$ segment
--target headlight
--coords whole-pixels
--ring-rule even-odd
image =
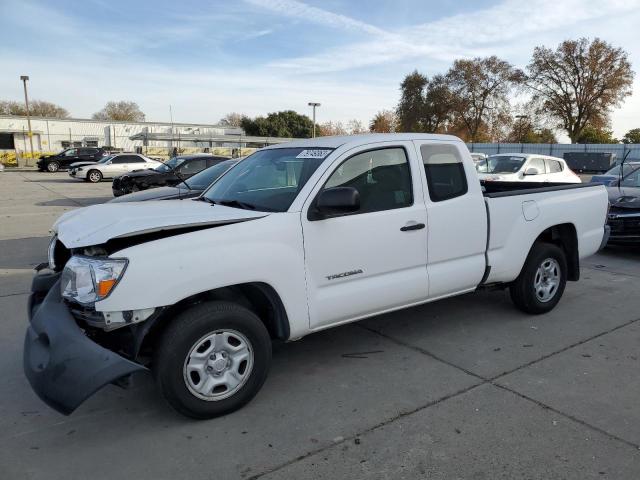
[[[79,256],[73,256],[67,263],[62,274],[61,285],[61,293],[63,297],[82,304],[92,304],[107,297],[114,288],[126,269],[127,259],[107,259]]]

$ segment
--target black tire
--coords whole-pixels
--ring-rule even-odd
[[[567,282],[567,262],[565,252],[558,246],[550,243],[536,242],[531,249],[520,274],[510,287],[510,296],[516,307],[528,314],[540,314],[547,313],[555,307],[562,297]],[[537,280],[546,278],[544,273],[539,273],[538,268],[548,267],[559,275],[556,287],[550,287],[547,294],[551,297],[546,299],[544,294],[540,295],[537,290],[536,285]]]
[[[89,170],[87,173],[86,178],[89,182],[94,183],[99,183],[102,179],[103,177],[101,172],[97,170]]]
[[[232,302],[215,301],[197,305],[179,314],[163,332],[155,351],[153,369],[157,383],[164,397],[173,408],[183,415],[197,419],[206,419],[228,414],[244,406],[258,393],[266,378],[270,367],[272,352],[271,340],[268,332],[261,320],[251,311],[246,308]],[[238,332],[246,338],[253,353],[252,365],[245,381],[235,392],[226,398],[205,400],[193,393],[187,383],[185,366],[190,353],[204,337],[220,330]]]
[[[60,170],[60,165],[58,162],[54,161],[52,162],[47,163],[46,168],[48,172],[54,173]]]

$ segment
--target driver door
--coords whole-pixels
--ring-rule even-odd
[[[427,260],[427,216],[419,173],[410,161],[415,152],[410,142],[386,142],[356,148],[339,157],[319,181],[320,186],[306,202],[302,212],[302,221],[310,322],[311,329],[317,329],[427,300],[428,295]],[[360,207],[356,212],[316,220],[308,214],[320,192],[331,187],[352,187],[359,191]]]

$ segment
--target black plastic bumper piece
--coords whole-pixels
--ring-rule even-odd
[[[23,360],[24,372],[36,394],[51,407],[61,413],[69,415],[83,402],[102,387],[136,371],[145,371],[145,367],[129,360],[97,344],[87,337],[76,323],[61,297],[60,290],[59,274],[35,276],[29,301],[30,326],[27,330],[24,346]],[[43,297],[43,289],[48,287],[48,293]]]
[[[604,228],[604,234],[598,251],[602,250],[606,245],[610,238],[611,232],[611,228],[609,225],[605,225]]]

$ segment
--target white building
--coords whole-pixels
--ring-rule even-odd
[[[143,146],[172,148],[177,146],[190,147],[207,147],[222,146],[226,143],[236,143],[243,135],[242,129],[217,125],[157,122],[125,122],[82,119],[32,118],[31,125],[34,152],[55,152],[71,146],[106,146],[120,150],[131,151]],[[12,116],[0,116],[0,150],[9,150],[17,153],[30,152],[30,146],[28,134],[29,129],[26,117]]]

